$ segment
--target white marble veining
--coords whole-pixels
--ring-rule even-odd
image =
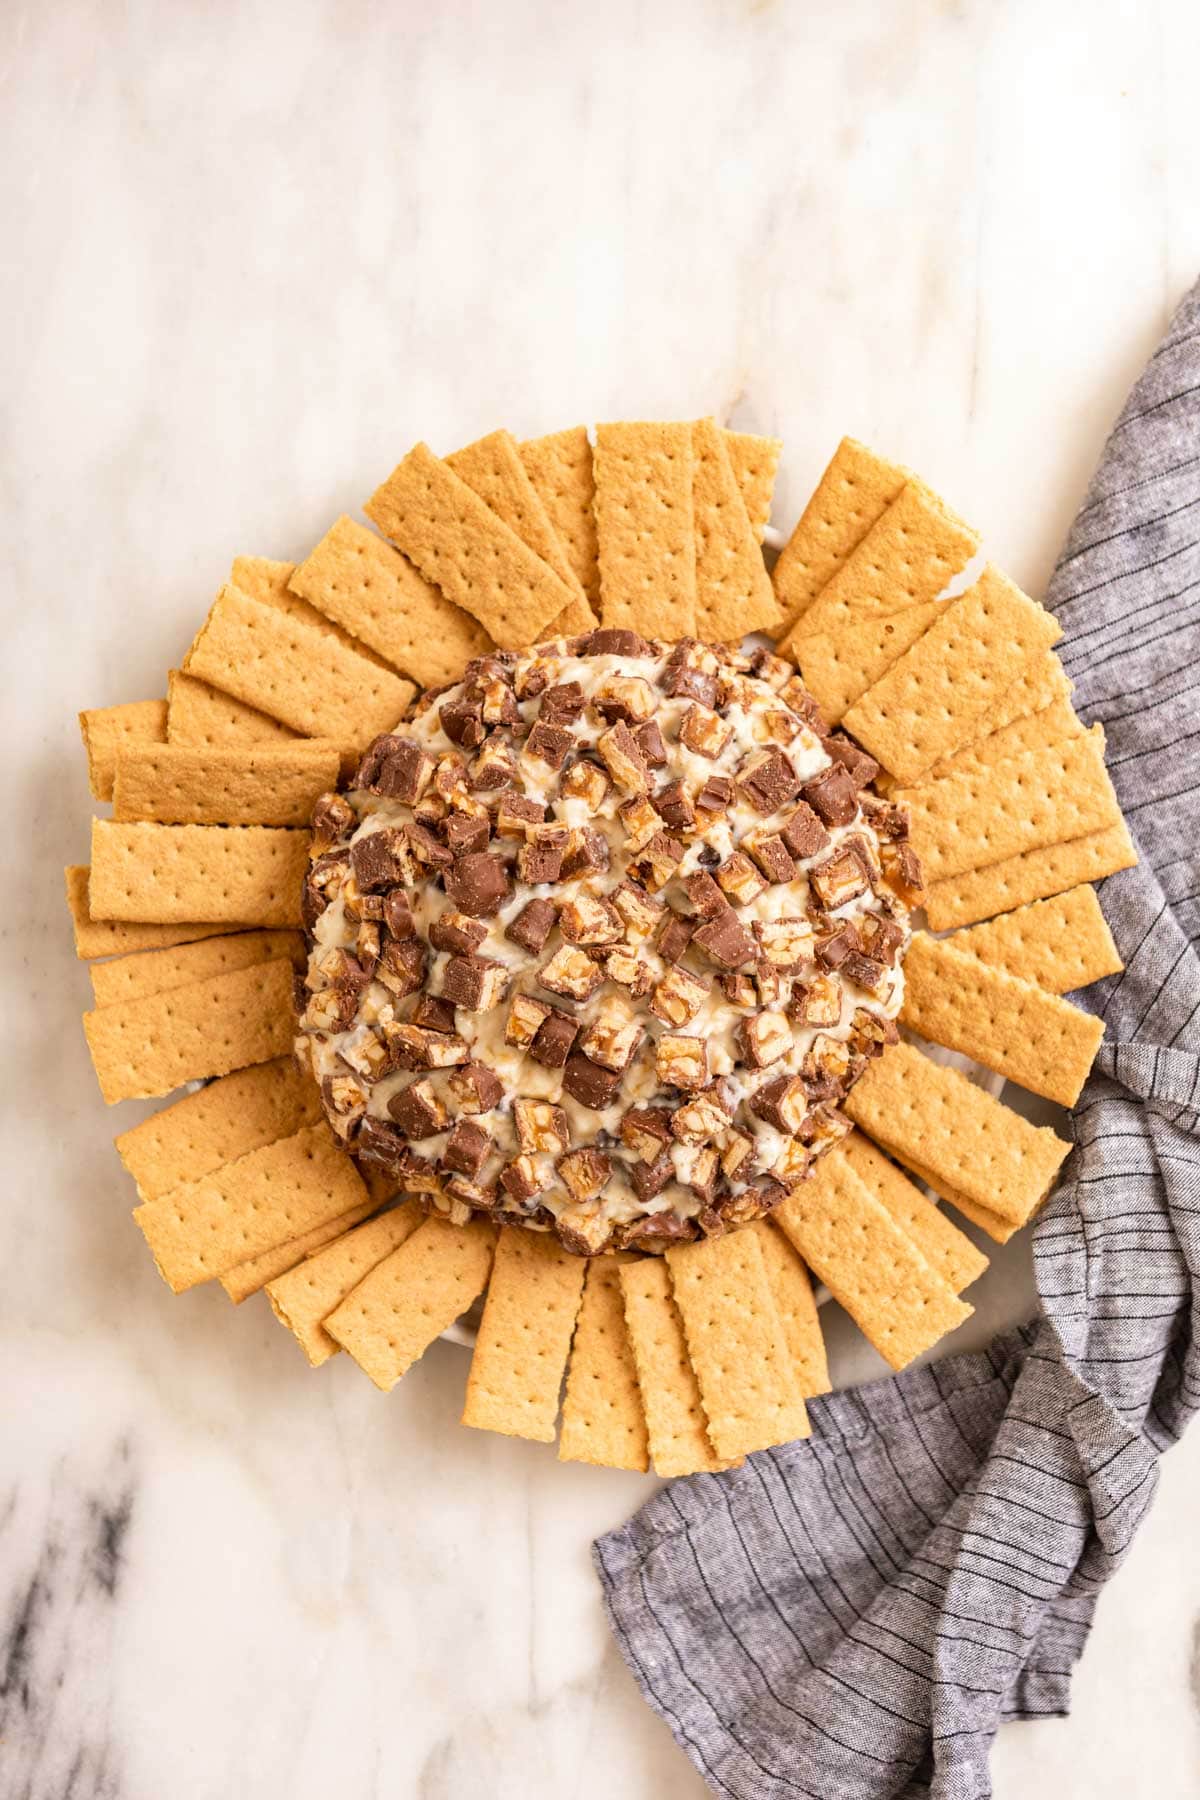
[[[340,509],[353,509],[418,434],[446,450],[499,423],[530,434],[589,417],[714,413],[787,438],[775,519],[788,526],[836,438],[849,428],[921,469],[984,529],[1000,560],[1037,592],[1127,386],[1200,263],[1200,134],[1194,100],[1200,21],[1190,0],[909,1],[659,0],[288,6],[277,0],[170,7],[12,3],[0,18],[6,77],[2,132],[5,650],[0,724],[10,796],[3,925],[5,1202],[0,1231],[0,1793],[40,1800],[414,1795],[423,1800],[685,1800],[702,1786],[635,1691],[606,1636],[587,1546],[652,1491],[652,1481],[557,1465],[551,1450],[471,1434],[455,1425],[467,1360],[440,1344],[386,1401],[342,1358],[313,1375],[259,1300],[235,1311],[218,1290],[171,1299],[127,1217],[132,1195],[106,1140],[138,1112],[101,1105],[77,1025],[88,983],[70,955],[60,866],[86,857],[88,803],[74,710],[158,693],[234,553],[302,554]],[[1200,1594],[1200,1436],[1166,1459],[1159,1501],[1126,1568],[1104,1596],[1070,1721],[1005,1729],[994,1756],[997,1797],[1194,1793],[1200,1730],[1190,1675]],[[1029,1306],[1028,1252],[1020,1241],[996,1257],[962,1341],[976,1342]],[[878,1368],[841,1318],[832,1328],[839,1382]]]

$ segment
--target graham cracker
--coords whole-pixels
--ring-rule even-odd
[[[148,1244],[161,1275],[174,1292],[181,1292],[222,1274],[256,1256],[365,1205],[369,1197],[357,1172],[323,1121],[248,1154],[205,1177],[137,1207],[133,1215]]]
[[[213,937],[171,949],[136,953],[93,965],[90,974],[96,1006],[100,1008],[164,991],[215,975],[287,956],[295,968],[302,969],[306,960],[303,939],[299,931],[253,931]]]
[[[649,1470],[649,1446],[632,1347],[626,1325],[618,1258],[611,1255],[589,1259],[567,1372],[558,1448],[559,1459],[642,1472]]]
[[[280,958],[85,1013],[82,1021],[103,1097],[109,1105],[124,1099],[160,1097],[190,1081],[216,1076],[279,1056],[290,1050],[294,1029],[291,962]]]
[[[779,438],[734,431],[726,428],[722,434],[729,460],[745,506],[750,525],[757,542],[762,543],[770,518],[775,480],[783,445]]]
[[[343,514],[291,577],[292,590],[377,652],[424,687],[442,686],[459,679],[467,662],[491,649],[491,639],[481,625],[431,586],[401,552],[366,527]]]
[[[587,595],[576,575],[569,556],[526,470],[517,442],[507,430],[499,429],[449,455],[444,461],[472,489],[497,518],[501,519],[543,563],[555,572],[575,601],[587,606]]]
[[[909,1044],[898,1043],[869,1065],[844,1100],[844,1110],[856,1125],[906,1163],[915,1158],[941,1181],[1015,1224],[1022,1225],[1049,1190],[1070,1146],[1047,1127],[1035,1127],[952,1069],[935,1063]]]
[[[220,592],[205,623],[184,659],[182,669],[307,735],[361,747],[399,722],[415,692],[414,685],[276,608],[255,601],[229,583]]]
[[[318,1086],[286,1055],[230,1073],[171,1104],[116,1138],[115,1146],[143,1201],[157,1199],[176,1188],[200,1180],[217,1168],[318,1121],[323,1117]]]
[[[119,751],[132,745],[165,742],[167,726],[167,701],[149,700],[79,712],[78,718],[88,764],[89,789],[95,799],[106,802],[112,800],[116,758]]]
[[[805,1399],[829,1392],[831,1387],[826,1352],[809,1272],[800,1255],[780,1228],[768,1218],[756,1221],[749,1229],[757,1236],[769,1287],[782,1328],[800,1392]]]
[[[1041,847],[927,886],[925,901],[926,916],[931,929],[939,931],[984,920],[1042,898],[1047,898],[1086,882],[1095,881],[1136,864],[1138,858],[1124,821],[1072,840]]]
[[[551,620],[539,635],[539,641],[543,642],[557,638],[589,633],[597,627],[598,619],[589,602],[582,595],[572,599],[559,615]]]
[[[1085,729],[1068,699],[1060,699],[1039,712],[1022,716],[996,731],[975,740],[953,756],[940,760],[921,777],[922,784],[960,773],[982,774],[1015,757],[1083,734]]]
[[[324,1329],[383,1391],[389,1391],[438,1336],[466,1311],[488,1283],[497,1231],[490,1221],[477,1217],[459,1228],[436,1216],[427,1218],[409,1238],[368,1272],[351,1294],[323,1319]]]
[[[292,1239],[250,1258],[228,1270],[219,1277],[220,1284],[231,1301],[238,1306],[327,1244],[342,1237],[371,1216],[377,1204],[373,1197],[345,1214],[325,1222]]]
[[[554,1442],[559,1395],[583,1288],[587,1259],[572,1255],[550,1234],[536,1234],[519,1227],[501,1228],[482,1316],[468,1377],[462,1422],[466,1425],[543,1442]]]
[[[238,745],[283,744],[296,741],[299,734],[286,725],[205,682],[176,669],[168,672],[167,743],[214,748]]]
[[[984,1273],[989,1259],[904,1174],[876,1145],[856,1129],[827,1154],[841,1156],[902,1231],[915,1243],[919,1251],[957,1295]]]
[[[1068,1107],[1076,1103],[1104,1034],[1104,1022],[1034,983],[987,964],[952,942],[920,934],[911,941],[904,963],[905,989],[900,1021],[927,1040],[963,1053],[1023,1087]]]
[[[786,622],[790,627],[803,617],[819,593],[901,493],[910,478],[908,471],[875,455],[868,447],[849,437],[842,439],[777,561],[772,580]]]
[[[670,1247],[665,1255],[712,1441],[718,1454],[730,1459],[806,1436],[810,1430],[799,1379],[774,1301],[758,1237],[750,1231],[735,1231],[724,1236]]]
[[[997,863],[1020,853],[1075,839],[1119,824],[1122,816],[1104,764],[1104,734],[1101,726],[1079,736],[1023,755],[982,774],[960,773],[940,781],[896,790],[892,797],[909,809],[912,841],[929,884]]]
[[[747,632],[776,629],[782,618],[727,450],[724,437],[711,418],[697,421],[692,427],[694,528],[696,568],[695,630],[705,642],[739,642]]]
[[[523,442],[519,447],[520,456],[530,480],[566,552],[576,581],[581,585],[591,608],[599,605],[600,583],[594,508],[594,480],[591,449],[586,426],[582,425]]]
[[[943,1200],[984,1231],[995,1241],[1001,1244],[1007,1243],[1023,1226],[1001,1219],[999,1215],[975,1202],[937,1178],[919,1164],[906,1159],[906,1166],[915,1177],[926,1184]]]
[[[597,425],[594,457],[595,501],[601,588],[601,613],[604,626],[632,629],[648,637],[671,641],[696,633],[696,547],[694,517],[692,429],[688,423],[648,422],[617,422]]]
[[[422,1225],[425,1216],[416,1201],[410,1200],[302,1256],[296,1263],[264,1283],[272,1309],[280,1322],[292,1332],[312,1368],[320,1366],[337,1352],[340,1347],[323,1328],[322,1320],[342,1304],[371,1270],[406,1241]]]
[[[890,666],[925,635],[944,612],[948,603],[935,601],[880,619],[868,619],[835,632],[803,637],[795,644],[795,656],[805,682],[830,724],[838,722],[855,701],[886,673]]]
[[[88,865],[70,865],[64,871],[67,900],[73,923],[76,955],[81,961],[154,948],[165,948],[228,932],[226,924],[193,922],[168,925],[159,923],[102,921],[94,919],[90,910],[89,887],[90,870]]]
[[[966,1319],[974,1309],[959,1299],[949,1284],[871,1192],[847,1160],[828,1155],[818,1160],[809,1178],[798,1184],[775,1210],[774,1218],[805,1260],[892,1368],[902,1369]]]
[[[957,949],[970,953],[988,965],[1034,983],[1052,995],[1076,991],[1123,969],[1123,964],[1093,887],[1083,884],[1058,896],[1035,902],[989,922],[968,928],[948,941]]]
[[[1012,685],[1024,665],[1055,643],[1062,634],[1058,621],[989,564],[969,592],[948,604],[943,614],[846,712],[846,729],[899,781],[916,781],[938,760],[952,755],[978,735],[980,722]]]
[[[230,582],[251,598],[276,609],[301,624],[336,642],[379,667],[394,673],[390,662],[356,634],[329,616],[299,592],[293,591],[292,585],[296,572],[296,564],[259,557],[239,556],[233,560]]]
[[[309,832],[267,827],[178,826],[93,820],[89,887],[91,910],[101,918],[151,921],[172,924],[185,920],[279,927],[301,925],[301,890],[308,862]]]
[[[657,1257],[644,1257],[619,1267],[619,1276],[627,1329],[632,1349],[654,1473],[664,1478],[723,1469],[730,1465],[719,1458],[711,1443],[695,1372],[688,1355],[682,1320],[671,1290],[671,1281],[664,1261]]]
[[[1069,701],[1074,688],[1054,651],[1046,651],[1030,659],[1009,688],[980,720],[978,734],[981,738],[1001,730],[1026,715],[1041,712],[1056,702]]]
[[[965,568],[979,548],[978,535],[950,512],[942,501],[913,476],[800,616],[780,647],[782,654],[795,655],[799,638],[821,632],[838,633],[851,623],[894,615],[911,606],[928,604],[938,597],[951,579]]]
[[[289,746],[208,749],[168,744],[130,747],[118,753],[113,798],[114,818],[123,821],[151,821],[165,824],[307,826],[318,797],[337,785],[341,758],[336,745],[300,740]]]
[[[364,506],[369,518],[408,555],[427,580],[438,586],[448,599],[482,623],[498,646],[508,649],[526,649],[573,598],[574,591],[498,518],[463,479],[423,443],[417,444]]]

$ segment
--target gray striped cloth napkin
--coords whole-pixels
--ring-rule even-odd
[[[1078,997],[1108,1025],[1095,1071],[1070,1119],[1075,1149],[1033,1235],[1040,1317],[979,1353],[811,1403],[812,1440],[751,1457],[740,1471],[674,1482],[594,1549],[613,1630],[642,1691],[715,1792],[742,1800],[868,1800],[929,1794],[937,1800],[985,1800],[991,1741],[1001,1721],[1064,1713],[1099,1591],[1121,1562],[1155,1494],[1159,1461],[1200,1404],[1200,1142],[1200,719],[1200,285],[1182,305],[1114,429],[1047,595],[1066,632],[1063,656],[1083,719],[1105,724],[1111,772],[1143,861],[1104,883],[1100,897],[1127,968]]]

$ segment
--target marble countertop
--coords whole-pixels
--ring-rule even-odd
[[[1193,100],[1200,22],[1188,0],[1093,0],[1085,25],[1073,0],[784,3],[609,0],[597,10],[526,0],[429,8],[286,7],[278,0],[167,9],[66,1],[6,11],[2,175],[5,257],[3,546],[7,637],[0,718],[13,828],[2,933],[6,1002],[0,1386],[0,1792],[41,1800],[411,1795],[422,1800],[687,1800],[703,1788],[636,1691],[606,1636],[588,1544],[654,1490],[652,1481],[556,1464],[552,1451],[459,1429],[466,1353],[441,1343],[386,1401],[342,1357],[313,1375],[260,1299],[235,1311],[218,1290],[171,1299],[128,1219],[132,1195],[107,1142],[139,1109],[102,1107],[77,1025],[88,982],[70,954],[60,867],[86,858],[88,802],[75,710],[159,693],[236,551],[293,557],[360,501],[418,435],[447,450],[502,422],[521,435],[614,415],[717,416],[787,439],[774,518],[789,527],[838,436],[848,429],[917,467],[984,531],[996,558],[1038,593],[1123,394],[1200,263],[1200,130]],[[997,1799],[1193,1792],[1200,1742],[1197,1675],[1199,1433],[1166,1459],[1159,1500],[1125,1568],[1103,1597],[1069,1721],[1006,1728],[994,1754]],[[975,1343],[1031,1306],[1028,1251],[1020,1239],[996,1257],[961,1341]],[[830,1327],[839,1384],[879,1372],[874,1357],[840,1317]]]

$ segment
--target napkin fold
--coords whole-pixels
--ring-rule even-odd
[[[1074,1146],[1062,1183],[1033,1228],[1040,1316],[988,1348],[810,1403],[812,1440],[753,1455],[739,1471],[674,1482],[593,1549],[613,1632],[642,1691],[715,1792],[741,1800],[872,1800],[928,1794],[934,1800],[986,1800],[990,1744],[1001,1721],[1067,1712],[1072,1669],[1085,1644],[1099,1591],[1122,1561],[1155,1494],[1159,1461],[1200,1405],[1200,953],[1200,283],[1180,307],[1115,426],[1046,596],[1065,630],[1060,649],[1083,720],[1105,725],[1112,777],[1141,855],[1140,865],[1104,881],[1099,895],[1126,969],[1077,997],[1106,1021],[1107,1036],[1070,1125]]]

